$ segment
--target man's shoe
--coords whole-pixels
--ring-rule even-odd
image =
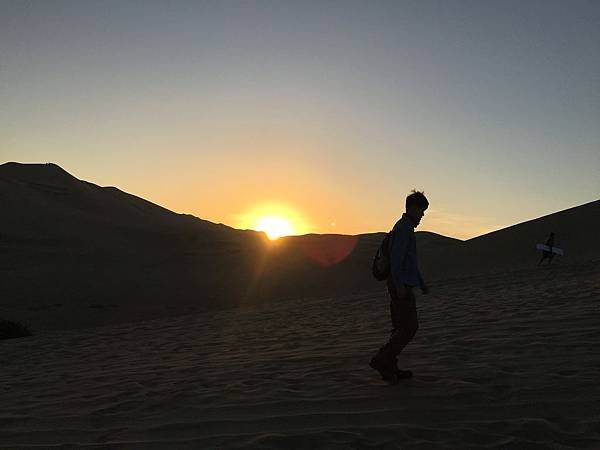
[[[379,372],[383,380],[391,384],[397,384],[399,380],[399,377],[393,367],[390,366],[383,363],[379,360],[373,357],[369,363],[370,367]]]

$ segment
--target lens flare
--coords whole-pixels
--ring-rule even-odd
[[[312,235],[305,236],[300,245],[304,253],[312,260],[324,267],[328,267],[336,265],[347,259],[354,251],[358,242],[357,236],[335,235]]]

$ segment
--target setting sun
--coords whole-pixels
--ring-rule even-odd
[[[274,240],[282,236],[294,234],[295,232],[294,228],[288,220],[284,218],[276,216],[265,216],[257,219],[257,223],[255,229],[258,231],[262,231],[266,233],[269,239]]]
[[[264,202],[237,216],[238,227],[242,229],[249,229],[264,232],[270,240],[275,240],[283,236],[304,234],[310,231],[310,226],[304,217],[296,209],[286,204],[278,202]]]

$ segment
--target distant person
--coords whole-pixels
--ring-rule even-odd
[[[412,339],[418,328],[418,322],[415,298],[412,288],[419,286],[424,295],[430,292],[424,281],[418,268],[416,245],[414,230],[419,224],[429,203],[423,192],[414,191],[407,197],[405,203],[406,211],[393,227],[390,239],[390,274],[387,280],[387,287],[391,299],[390,304],[391,322],[393,327],[389,341],[383,346],[379,350],[370,362],[370,366],[381,374],[383,379],[393,384],[404,378],[410,378],[413,373],[409,370],[400,370],[397,366],[397,356]]]
[[[544,250],[542,254],[542,256],[538,264],[538,266],[546,259],[548,259],[548,263],[550,264],[554,256],[554,253],[552,248],[554,245],[554,240],[555,236],[554,232],[551,232],[547,240],[545,245],[549,247],[549,250]]]

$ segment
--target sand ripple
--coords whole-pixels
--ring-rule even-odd
[[[113,449],[244,448],[533,448],[600,448],[600,263],[581,266],[544,267],[534,270],[453,280],[433,287],[433,294],[417,298],[421,327],[400,361],[415,372],[415,378],[393,387],[384,385],[366,364],[372,354],[383,342],[389,329],[387,299],[379,292],[334,298],[306,299],[207,314],[46,335],[0,343],[0,448],[109,448]]]

